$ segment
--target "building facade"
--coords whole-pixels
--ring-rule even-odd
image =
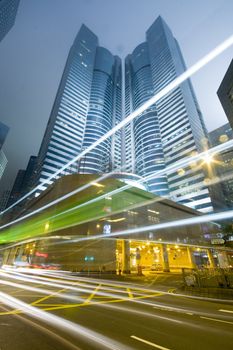
[[[4,143],[6,138],[9,131],[9,127],[4,124],[1,121],[0,124],[0,181],[2,177],[8,162],[8,161],[5,154],[2,149],[2,147]]]
[[[0,152],[0,181],[2,177],[8,162],[8,161],[5,154],[1,149]]]
[[[7,207],[11,206],[14,203],[26,193],[30,191],[33,187],[36,179],[37,177],[37,157],[35,156],[31,156],[25,170],[21,169],[18,172],[16,177],[12,188],[10,192],[9,198],[7,203]]]
[[[0,212],[4,211],[6,209],[10,194],[11,191],[9,190],[5,190],[1,192],[0,195]]]
[[[207,143],[207,132],[190,80],[186,80],[181,85],[161,99],[141,116],[137,117],[131,124],[125,127],[125,161],[127,170],[134,171],[140,175],[146,177],[151,176],[149,185],[151,191],[160,195],[168,196],[173,200],[202,211],[207,212],[213,210],[212,206],[209,191],[205,184],[205,174],[200,167],[189,166],[179,171],[168,172],[169,167],[179,160],[190,157],[204,150]],[[152,96],[161,90],[178,76],[183,73],[186,68],[179,46],[170,29],[162,18],[158,17],[146,33],[146,41],[138,46],[125,60],[125,77],[126,115],[133,111]],[[166,169],[161,177],[150,175],[162,169]]]
[[[0,0],[0,42],[10,30],[14,24],[19,4],[19,0]]]
[[[217,174],[220,180],[220,184],[226,203],[229,208],[233,208],[233,150],[229,149],[221,153],[220,155],[216,155],[213,164],[215,166]],[[233,139],[233,131],[229,123],[227,123],[222,126],[214,130],[209,133],[209,138],[211,143],[213,147],[221,144],[229,140]]]
[[[217,94],[224,110],[227,117],[231,126],[232,129],[233,127],[233,60],[232,60],[226,73],[221,83],[217,92]]]
[[[109,139],[105,140],[76,163],[63,171],[62,175],[77,173],[104,173],[112,170],[133,173],[145,178],[151,192],[166,197],[195,209],[208,212],[213,210],[210,197],[210,193],[205,181],[208,176],[200,165],[194,166],[188,164],[184,169],[169,170],[177,161],[191,158],[208,147],[207,132],[190,80],[187,80],[174,90],[149,108]],[[58,170],[104,135],[122,120],[122,70],[120,58],[111,54],[107,49],[99,46],[98,39],[86,26],[82,25],[70,51],[65,67],[38,157],[38,184],[42,183]],[[157,93],[178,76],[183,73],[186,68],[179,46],[171,31],[162,18],[158,17],[146,33],[146,41],[137,46],[133,52],[125,58],[125,92],[124,96],[125,104],[125,115],[128,115]],[[40,186],[42,191],[49,183]]]
[[[121,62],[119,58],[113,55],[107,50],[99,46],[97,37],[83,24],[71,48],[69,54],[55,100],[39,153],[38,160],[39,184],[47,179],[60,168],[70,161],[91,144],[102,136],[116,124],[121,120]],[[105,141],[76,164],[74,164],[64,171],[63,175],[80,172],[81,173],[99,173],[106,172],[120,165],[121,159],[121,133],[119,132],[110,140]],[[40,188],[44,189],[45,185]]]
[[[113,176],[101,181],[102,191],[100,195],[98,186],[92,186],[74,194],[75,190],[97,180],[98,175],[88,174],[73,174],[61,178],[41,196],[31,199],[12,219],[22,216],[44,206],[60,197],[72,192],[72,196],[54,206],[23,221],[3,230],[0,236],[0,244],[9,245],[4,253],[3,264],[18,266],[22,266],[22,261],[28,261],[27,266],[35,267],[42,266],[54,266],[71,271],[87,272],[118,273],[140,272],[140,270],[151,270],[176,271],[185,268],[195,269],[201,266],[212,268],[219,266],[228,269],[232,264],[232,250],[223,245],[212,245],[212,239],[219,239],[219,227],[212,222],[208,223],[185,223],[180,226],[162,227],[158,228],[159,224],[166,224],[168,216],[171,221],[197,219],[202,216],[199,212],[169,200],[156,196],[150,192],[133,186],[129,189],[125,184],[125,178]],[[109,198],[109,191],[122,190]],[[25,243],[25,238],[31,241]]]
[[[9,127],[4,124],[1,121],[0,124],[0,149],[1,149],[4,143],[6,138],[9,131]]]

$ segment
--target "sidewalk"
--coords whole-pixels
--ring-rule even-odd
[[[180,294],[179,293],[191,296],[196,296],[210,298],[223,299],[228,300],[232,300],[233,302],[233,289],[231,288],[225,288],[205,287],[193,287],[183,286],[176,291],[176,293]]]

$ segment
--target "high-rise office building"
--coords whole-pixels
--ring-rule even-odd
[[[11,191],[7,205],[7,207],[8,207],[14,203],[21,197],[22,193],[23,182],[25,174],[25,170],[21,169],[20,169],[17,174],[12,188]]]
[[[0,150],[0,181],[2,177],[8,162],[8,161],[4,152],[2,151],[4,150]]]
[[[2,40],[12,27],[14,25],[17,12],[19,3],[19,0],[0,0],[0,41]]]
[[[9,131],[9,127],[4,124],[1,121],[0,123],[0,149],[2,148],[3,144],[5,141],[7,135]]]
[[[2,149],[3,144],[5,141],[7,135],[9,131],[9,127],[4,124],[1,121],[0,124],[0,180],[2,177],[4,172],[7,165],[8,161],[5,154]]]
[[[121,61],[117,56],[113,56],[109,51],[103,48],[98,45],[98,38],[83,24],[71,47],[49,120],[38,156],[38,162],[39,184],[47,179],[60,168],[82,152],[87,147],[103,135],[121,120]],[[106,140],[95,149],[85,156],[78,164],[74,164],[64,171],[63,175],[77,172],[86,173],[98,173],[105,172],[120,165],[121,161],[121,132],[119,132],[110,140]],[[41,186],[42,190],[46,186]]]
[[[233,60],[232,60],[224,77],[221,83],[217,92],[217,94],[219,98],[226,115],[232,128],[233,128]]]
[[[164,97],[125,128],[125,160],[127,169],[145,177],[169,166],[182,159],[189,158],[193,155],[202,151],[207,142],[207,133],[202,116],[190,80],[186,81]],[[186,68],[179,46],[170,29],[162,18],[158,17],[146,33],[146,41],[138,46],[125,60],[125,78],[126,116],[184,72]],[[209,191],[205,184],[206,175],[201,168],[191,166],[179,171],[169,172],[162,176],[152,176],[149,185],[150,190],[160,195],[169,195],[171,199],[196,209],[206,212],[213,210],[212,206]]]
[[[28,162],[26,169],[20,169],[18,172],[12,188],[9,197],[7,204],[7,206],[10,206],[26,193],[30,191],[33,187],[35,183],[37,174],[37,157],[35,156],[31,156]]]
[[[171,172],[167,171],[168,167],[185,157],[188,161],[191,156],[200,152],[208,145],[206,128],[190,81],[189,79],[144,112],[124,128],[123,132],[119,131],[110,139],[106,140],[87,154],[76,164],[72,164],[62,175],[73,173],[101,173],[116,169],[146,177],[150,176],[147,182],[149,189],[156,194],[167,197],[196,209],[206,212],[213,210],[206,180],[207,175],[200,166],[191,166]],[[74,41],[68,57],[38,157],[38,165],[39,183],[43,182],[59,169],[78,155],[120,122],[122,117],[122,78],[121,61],[118,56],[113,56],[108,50],[99,46],[97,37],[87,27],[83,25]],[[128,115],[157,93],[178,76],[183,73],[186,68],[179,46],[171,31],[162,18],[158,17],[146,33],[146,41],[135,48],[132,54],[127,56],[125,62],[125,115]],[[45,184],[41,189],[47,188]]]
[[[229,149],[219,154],[214,156],[215,160],[213,163],[216,169],[217,174],[220,180],[220,184],[227,206],[231,208],[233,207],[233,149]],[[214,130],[209,133],[209,138],[211,143],[213,147],[233,139],[233,131],[229,123],[227,123],[222,126]]]
[[[0,195],[0,212],[1,212],[6,209],[10,194],[11,191],[9,190],[5,190],[1,192]]]

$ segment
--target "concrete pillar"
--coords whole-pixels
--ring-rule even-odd
[[[17,247],[13,247],[15,248],[12,248],[11,247],[10,252],[8,256],[6,264],[13,265],[15,259],[15,255],[17,250]]]
[[[164,273],[165,272],[170,272],[169,262],[168,257],[167,246],[166,244],[162,244],[160,245],[161,253],[161,261]]]
[[[207,254],[209,262],[209,267],[211,268],[215,268],[216,266],[215,260],[214,259],[213,254],[211,249],[207,249]]]
[[[3,254],[2,265],[6,265],[7,264],[10,252],[9,248],[8,250],[4,251]]]
[[[187,252],[189,264],[190,264],[190,268],[195,269],[197,268],[194,256],[193,255],[192,248],[188,247],[187,248]]]
[[[125,240],[122,240],[122,269],[123,273],[130,273],[130,245],[129,241]]]
[[[220,269],[221,268],[229,268],[229,264],[227,252],[225,251],[218,251],[217,255],[219,264]]]

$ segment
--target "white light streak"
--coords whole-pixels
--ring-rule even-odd
[[[80,336],[84,338],[87,342],[91,341],[98,344],[102,349],[119,350],[133,350],[132,348],[113,340],[90,329],[74,323],[70,321],[64,319],[60,317],[39,309],[5,293],[0,292],[0,301],[4,304],[16,309],[28,315],[33,318],[35,318],[54,327],[60,328],[65,331],[74,335]]]
[[[94,235],[80,238],[74,239],[68,242],[78,242],[82,241],[93,240],[103,238],[105,239],[111,237],[129,235],[136,233],[141,233],[151,231],[155,231],[163,229],[178,227],[187,226],[209,222],[216,221],[233,218],[233,209],[228,211],[221,212],[210,214],[202,215],[197,217],[178,220],[174,220],[174,221],[157,224],[139,227],[120,231],[113,232],[109,234],[101,235]]]

